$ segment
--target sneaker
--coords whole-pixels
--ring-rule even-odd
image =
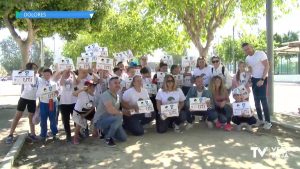
[[[188,130],[192,128],[193,128],[193,123],[187,123],[187,125],[185,127],[186,130]]]
[[[175,124],[174,122],[173,124],[174,128],[174,132],[179,133],[181,132],[180,127],[180,126]]]
[[[270,122],[265,122],[264,126],[262,127],[267,130],[271,129],[272,125]]]
[[[232,128],[231,124],[228,124],[228,123],[224,126],[224,130],[227,131],[231,131],[232,129]]]
[[[105,142],[108,146],[112,147],[115,147],[116,145],[113,139],[111,138],[107,138],[106,140],[105,138]]]
[[[206,120],[207,127],[210,129],[214,128],[213,127],[213,122],[209,121]]]
[[[252,132],[253,130],[252,131],[252,126],[248,124],[245,125],[247,131]]]
[[[218,120],[216,123],[216,128],[221,128],[222,126],[222,122],[221,124]]]
[[[240,124],[236,126],[236,131],[241,131],[242,127],[242,125]]]
[[[264,125],[264,121],[260,120],[257,120],[257,123],[253,125],[256,127],[259,127],[263,125]]]
[[[60,139],[55,135],[51,138],[53,138],[53,141],[58,141]]]
[[[9,135],[6,139],[5,143],[6,141],[6,144],[12,144],[14,140],[14,139],[13,135]]]
[[[78,145],[79,143],[79,138],[74,136],[73,139],[73,143],[74,145]]]
[[[38,137],[36,135],[32,134],[29,134],[29,132],[27,137],[33,142],[35,142],[39,141]]]

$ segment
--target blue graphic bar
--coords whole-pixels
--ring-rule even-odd
[[[93,11],[18,11],[20,12],[16,12],[16,18],[19,19],[29,18],[30,19],[69,19],[67,18],[74,19],[89,19],[93,17],[94,13]]]

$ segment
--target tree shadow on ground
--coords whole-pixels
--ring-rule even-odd
[[[180,168],[178,169],[187,168],[256,168],[299,168],[299,152],[289,152],[289,158],[285,159],[281,158],[274,158],[269,155],[254,158],[251,147],[279,147],[283,146],[296,147],[300,147],[300,140],[298,134],[275,125],[270,132],[254,129],[254,133],[249,133],[245,131],[237,132],[238,131],[227,132],[217,129],[207,129],[203,123],[195,125],[193,129],[186,131],[183,134],[175,133],[171,130],[164,134],[157,134],[153,125],[144,136],[140,137],[129,136],[128,142],[120,143],[115,148],[107,147],[102,140],[91,138],[82,141],[80,145],[67,144],[64,140],[54,142],[50,140],[44,145],[40,143],[34,144],[26,144],[21,154],[14,165],[17,167],[42,168]],[[60,132],[60,138],[64,138],[63,132]]]

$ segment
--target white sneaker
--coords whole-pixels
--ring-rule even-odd
[[[185,127],[186,130],[188,130],[192,128],[193,128],[193,123],[187,123],[187,125]]]
[[[271,129],[272,125],[270,122],[265,122],[264,126],[262,127],[267,130]]]
[[[236,126],[236,130],[239,131],[241,131],[242,127],[242,125],[240,124]]]
[[[213,122],[209,121],[206,121],[207,127],[210,129],[212,129],[214,126]]]
[[[265,122],[260,120],[257,120],[257,123],[253,125],[256,127],[259,127],[265,124]]]

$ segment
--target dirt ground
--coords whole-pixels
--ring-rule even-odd
[[[236,131],[228,132],[216,129],[207,129],[203,123],[195,125],[193,129],[186,131],[183,134],[175,133],[171,130],[164,134],[156,134],[154,125],[150,127],[145,135],[141,137],[129,136],[128,141],[124,143],[118,143],[116,148],[107,147],[102,140],[91,137],[82,141],[80,145],[72,145],[64,141],[63,131],[60,131],[60,137],[62,140],[54,142],[49,139],[45,145],[40,143],[32,144],[26,143],[15,164],[15,168],[93,168],[176,168],[180,169],[187,168],[210,168],[214,169],[221,168],[255,168],[259,169],[270,168],[286,169],[291,168],[295,169],[300,168],[300,131],[294,131],[277,126],[274,126],[270,132],[255,129],[254,133],[249,133],[245,131],[239,132]],[[287,148],[296,147],[295,149],[284,151],[285,157],[274,156],[269,150],[273,147],[283,147]],[[253,151],[249,148],[257,146],[261,148],[268,147],[266,154],[262,157],[257,153],[257,157],[253,158]]]

